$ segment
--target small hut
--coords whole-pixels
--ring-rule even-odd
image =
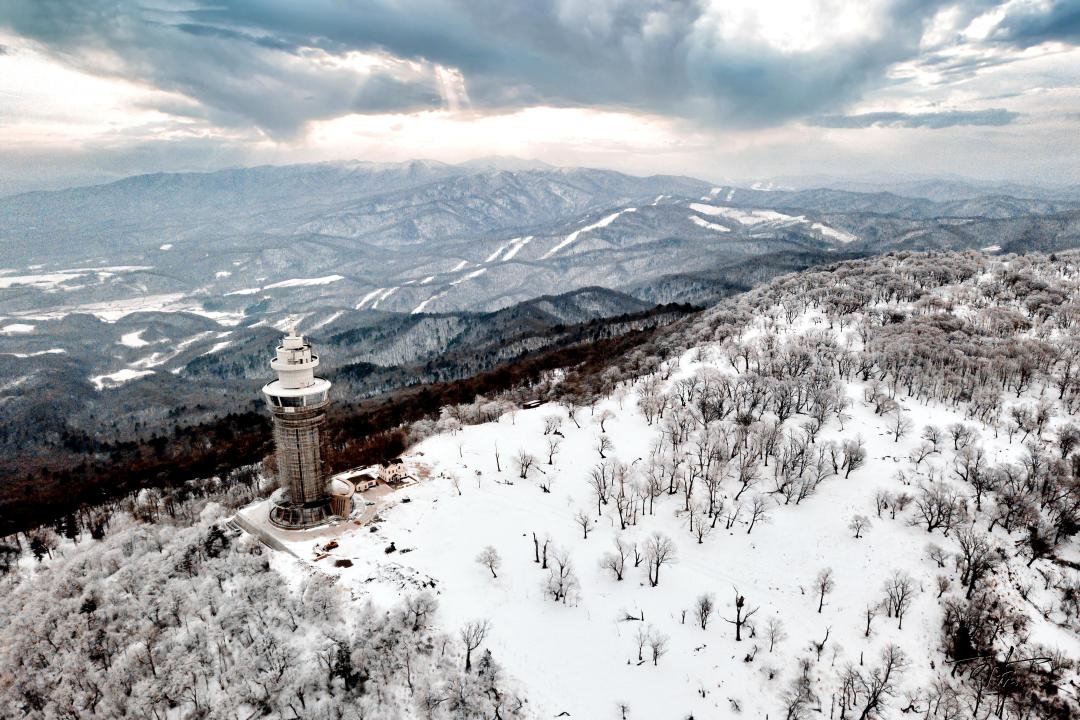
[[[353,496],[355,492],[355,486],[349,480],[339,477],[334,477],[329,482],[327,486],[327,493],[330,498],[331,513],[342,518],[348,518],[352,511]]]

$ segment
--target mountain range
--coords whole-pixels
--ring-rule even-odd
[[[1019,197],[997,194],[937,199],[880,191],[719,186],[689,177],[637,177],[610,171],[488,159],[456,166],[424,161],[393,164],[353,162],[137,176],[109,184],[0,198],[0,340],[0,412],[11,427],[47,427],[47,433],[9,431],[0,438],[3,448],[48,455],[69,433],[141,437],[177,422],[201,419],[257,404],[257,383],[266,376],[265,359],[281,331],[293,326],[320,344],[329,374],[339,372],[350,396],[366,396],[416,382],[461,378],[543,348],[601,333],[622,332],[712,303],[777,275],[845,259],[904,250],[970,250],[993,253],[1061,250],[1080,245],[1080,203],[1067,197]],[[42,417],[41,397],[53,398],[52,411]]]

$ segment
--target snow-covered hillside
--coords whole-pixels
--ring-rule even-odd
[[[955,703],[962,716],[977,714],[963,682],[951,677],[950,654],[981,683],[994,667],[956,655],[942,629],[966,613],[1001,613],[1004,626],[988,643],[1022,665],[1055,680],[1058,704],[1076,709],[1076,677],[1065,658],[1080,658],[1077,629],[1075,516],[1080,494],[1067,468],[1055,494],[1025,493],[1023,512],[1007,494],[1041,482],[1025,476],[1053,463],[1064,436],[1077,431],[1055,398],[1052,377],[1021,379],[1030,347],[1021,347],[1016,366],[998,362],[997,378],[972,392],[971,401],[933,397],[944,392],[928,366],[917,379],[920,348],[890,346],[888,319],[899,313],[920,332],[965,320],[1015,344],[1070,332],[1045,322],[1014,337],[998,323],[1016,305],[1005,295],[989,300],[984,294],[1015,273],[1007,264],[965,268],[944,287],[926,277],[920,293],[903,263],[890,261],[894,287],[866,291],[840,280],[815,299],[804,281],[775,298],[759,294],[753,319],[725,330],[725,339],[694,346],[643,377],[614,382],[611,393],[582,408],[550,404],[429,438],[409,452],[414,461],[428,466],[434,478],[391,497],[373,531],[345,534],[331,556],[352,560],[351,568],[320,568],[384,603],[420,589],[398,580],[404,575],[431,579],[449,628],[479,618],[492,621],[488,644],[510,673],[524,682],[538,716],[616,717],[624,704],[632,717],[800,716],[816,708],[868,717]],[[1060,540],[1055,553],[1026,540],[1027,524],[1041,514],[1040,531]],[[497,577],[475,558],[490,545],[500,556]],[[836,299],[863,292],[857,312],[837,312]],[[670,556],[652,583],[656,550],[670,544]],[[627,550],[621,581],[611,566],[621,564],[617,542]],[[547,570],[536,560],[536,545],[547,546]],[[886,300],[902,281],[911,297]],[[1023,700],[1002,694],[983,706]],[[297,555],[310,557],[310,543],[296,543]],[[736,641],[738,616],[750,616]]]
[[[154,710],[164,717],[245,717],[256,711],[272,717],[871,718],[1065,718],[1077,716],[1080,603],[1080,344],[1079,259],[901,254],[788,276],[695,316],[605,368],[567,368],[518,393],[445,408],[440,417],[413,424],[406,459],[418,482],[367,497],[354,522],[288,537],[272,552],[222,532],[213,507],[194,518],[191,502],[146,492],[127,507],[133,517],[197,524],[196,530],[149,531],[125,515],[103,541],[61,542],[45,530],[30,543],[42,561],[18,558],[2,605],[13,630],[1,647],[0,708],[50,718],[62,702],[79,717],[120,717]],[[134,702],[116,693],[161,685],[175,689]],[[64,678],[47,701],[43,678]],[[228,494],[233,507],[249,502],[250,491]],[[269,569],[247,557],[268,556]],[[241,513],[261,517],[257,503]]]

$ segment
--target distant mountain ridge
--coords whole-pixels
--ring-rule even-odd
[[[1075,202],[1080,201],[1080,184],[1047,184],[1043,185],[1019,182],[991,181],[981,181],[952,177],[911,177],[902,175],[893,177],[836,177],[824,175],[788,176],[776,178],[772,181],[777,187],[785,189],[801,189],[828,188],[868,194],[887,192],[911,198],[922,198],[939,202],[946,202],[998,195],[1027,199]]]

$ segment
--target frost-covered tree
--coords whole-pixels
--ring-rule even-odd
[[[587,539],[589,530],[593,522],[593,518],[589,512],[583,509],[579,509],[575,514],[574,518],[576,523],[582,528],[583,534],[583,539]]]
[[[497,571],[501,564],[501,558],[494,546],[488,545],[477,556],[476,561],[488,569],[491,573],[493,578],[497,578]]]
[[[652,534],[646,542],[645,552],[649,570],[649,582],[652,587],[656,587],[660,580],[660,570],[663,565],[675,562],[677,558],[677,550],[673,541],[667,536],[657,532]]]
[[[884,603],[888,617],[895,617],[898,621],[898,628],[902,629],[903,619],[917,592],[916,583],[910,575],[902,571],[895,571],[885,583],[884,588],[886,597]]]
[[[848,526],[853,533],[855,538],[858,540],[870,525],[870,519],[864,515],[858,514],[853,516]]]
[[[518,470],[520,479],[526,479],[529,472],[537,462],[535,456],[520,448],[514,460]]]
[[[697,597],[695,605],[695,617],[702,630],[707,629],[707,624],[715,609],[715,601],[713,595],[709,593],[704,593]]]
[[[818,596],[818,606],[817,611],[819,614],[822,612],[825,596],[835,588],[834,574],[832,568],[824,568],[818,574],[815,579],[814,586]]]
[[[468,622],[464,625],[459,632],[459,636],[466,650],[465,665],[465,671],[468,672],[472,670],[472,664],[471,660],[472,654],[484,641],[490,628],[489,623],[486,619]]]
[[[572,564],[568,550],[557,548],[552,553],[552,561],[548,576],[545,583],[545,588],[555,601],[564,603],[573,602],[576,598],[580,584]]]
[[[601,567],[611,571],[617,581],[623,580],[624,573],[627,559],[630,555],[633,549],[620,537],[616,537],[614,541],[614,551],[606,553],[601,557],[600,563]]]
[[[769,652],[772,653],[777,643],[781,642],[787,638],[787,635],[782,620],[778,617],[773,616],[766,622],[765,636],[769,643]]]

